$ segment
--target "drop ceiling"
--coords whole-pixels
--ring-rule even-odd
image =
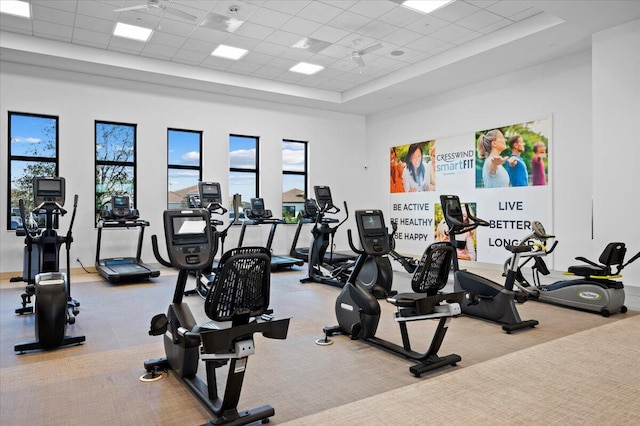
[[[587,49],[593,33],[640,18],[640,1],[574,1],[458,0],[428,15],[409,9],[389,0],[232,0],[152,0],[150,6],[147,1],[35,0],[31,2],[32,19],[0,14],[0,60],[101,75],[210,93],[243,97],[366,115],[459,87]],[[112,36],[117,21],[154,30],[149,40],[143,42]],[[247,49],[248,53],[238,61],[214,57],[210,54],[220,44]],[[290,68],[301,61],[323,66],[322,71],[310,76],[291,72]],[[359,62],[352,52],[364,51]]]

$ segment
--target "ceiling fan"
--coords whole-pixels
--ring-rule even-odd
[[[170,2],[165,5],[159,0],[148,0],[145,4],[138,5],[115,9],[114,8],[114,12],[122,12],[138,10],[146,9],[147,10],[158,10],[168,14],[183,18],[184,19],[192,21],[196,21],[198,18],[195,16],[181,10],[170,5]]]
[[[353,44],[354,48],[350,56],[353,61],[357,63],[359,67],[363,67],[366,65],[362,57],[367,54],[377,50],[383,47],[383,45],[379,43],[370,46],[363,49],[356,49],[361,40],[354,40]]]

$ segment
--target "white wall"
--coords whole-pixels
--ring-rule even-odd
[[[279,214],[282,196],[281,140],[288,139],[309,141],[309,183],[330,185],[337,202],[353,195],[349,189],[356,186],[365,176],[352,169],[353,159],[365,150],[365,117],[193,92],[34,67],[3,63],[0,78],[0,127],[2,131],[0,150],[0,189],[1,258],[0,272],[22,271],[22,240],[6,229],[8,175],[7,164],[7,125],[8,111],[53,115],[59,117],[59,159],[60,173],[67,181],[67,207],[71,206],[72,194],[79,194],[78,214],[74,226],[74,242],[72,246],[72,267],[80,266],[74,260],[79,257],[85,266],[93,266],[97,233],[93,223],[94,173],[95,144],[94,139],[94,120],[102,120],[137,124],[138,199],[137,206],[142,216],[152,224],[146,231],[143,259],[148,262],[154,262],[150,244],[150,234],[162,234],[162,213],[166,208],[167,177],[166,132],[168,127],[203,131],[203,179],[220,181],[224,192],[228,192],[228,135],[233,133],[260,137],[260,195],[265,198],[266,207]],[[104,230],[101,257],[134,256],[137,236],[134,230]],[[281,225],[277,231],[273,248],[275,254],[288,253],[295,229],[294,225]],[[245,244],[264,244],[269,230],[265,226],[262,232],[247,232]],[[239,232],[238,228],[231,230],[225,248],[236,246]],[[62,220],[61,231],[67,231],[70,214]],[[338,243],[342,248],[347,248],[344,236]],[[307,243],[306,235],[299,243]]]
[[[606,238],[595,240],[591,236],[592,208],[592,195],[597,188],[593,183],[595,177],[604,174],[610,176],[603,190],[608,191],[610,185],[624,183],[626,189],[619,187],[629,212],[640,211],[640,201],[631,186],[631,182],[640,182],[637,171],[630,167],[618,167],[612,157],[595,175],[592,165],[602,157],[602,143],[592,144],[592,133],[600,135],[600,129],[592,130],[592,87],[599,86],[599,82],[592,80],[592,56],[590,50],[575,55],[446,93],[389,111],[370,116],[367,120],[367,136],[369,161],[373,166],[370,171],[370,180],[375,187],[384,189],[379,205],[389,214],[388,173],[388,149],[392,146],[457,135],[468,132],[549,117],[553,118],[552,146],[550,151],[553,219],[549,231],[555,234],[560,241],[554,257],[555,270],[562,270],[571,264],[576,264],[575,257],[580,255],[596,260],[604,246],[604,240],[621,239],[636,251],[640,249],[637,221],[633,232],[627,226],[624,233],[609,233]],[[637,89],[637,54],[635,60],[635,75],[628,67],[629,60],[615,59],[625,68],[623,85],[629,85],[632,74]],[[626,133],[627,149],[610,149],[606,152],[629,155],[633,143],[637,154],[637,144],[631,134]],[[596,210],[607,209],[612,201],[606,191],[606,197],[595,198]],[[626,108],[639,100],[637,94],[622,97],[619,108]],[[640,285],[629,269],[628,285]],[[635,121],[629,117],[627,124],[637,122],[639,116],[635,108]],[[629,47],[628,53],[638,51],[637,43],[634,48]],[[629,131],[629,126],[621,126],[620,131]],[[637,159],[639,155],[631,155],[629,162]],[[600,112],[594,106],[594,114]]]
[[[627,244],[627,259],[640,250],[640,187],[640,145],[636,132],[640,116],[640,19],[593,35],[593,147],[594,242],[598,248],[610,241],[621,241]],[[624,270],[625,284],[640,286],[640,259]]]

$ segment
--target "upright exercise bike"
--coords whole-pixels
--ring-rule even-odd
[[[25,234],[26,251],[28,258],[28,284],[26,292],[22,296],[22,306],[19,313],[27,313],[31,296],[35,296],[35,340],[14,345],[14,350],[19,353],[31,350],[52,349],[62,346],[80,344],[85,341],[85,336],[66,336],[66,325],[75,323],[75,317],[79,312],[79,303],[71,298],[70,289],[70,247],[73,240],[72,229],[76,213],[78,196],[74,196],[74,206],[69,228],[65,236],[59,236],[54,228],[54,220],[68,212],[63,208],[65,199],[65,180],[61,177],[33,177],[34,202],[36,206],[32,213],[45,215],[45,228],[37,234],[27,228],[24,201],[20,198],[19,207]],[[33,247],[37,247],[38,255],[38,271],[33,284],[31,284],[32,254]],[[60,272],[59,265],[59,252],[63,243],[66,248],[66,273]]]
[[[325,214],[335,214],[341,211],[333,203],[331,192],[329,186],[314,186],[318,207],[316,221],[312,230],[313,240],[309,251],[308,276],[300,280],[301,283],[316,282],[342,288],[350,276],[354,262],[347,262],[340,264],[325,264],[325,260],[327,248],[333,245],[333,238],[338,228],[347,220],[349,216],[346,201],[344,205],[346,215],[344,219],[333,227],[330,226],[331,221],[324,220]],[[393,269],[386,252],[384,255],[367,257],[356,277],[359,283],[380,300],[396,293],[392,290],[393,274]]]
[[[563,280],[547,284],[541,284],[540,275],[549,275],[550,271],[539,253],[550,254],[557,244],[557,239],[549,249],[546,242],[555,236],[546,234],[541,222],[533,222],[532,227],[533,233],[525,239],[531,242],[538,249],[530,255],[526,255],[517,267],[515,283],[519,290],[516,296],[516,300],[523,301],[530,299],[562,306],[598,313],[605,317],[615,313],[626,313],[624,284],[618,280],[622,277],[621,271],[629,264],[640,258],[640,251],[625,264],[626,245],[621,242],[612,242],[607,245],[598,259],[600,264],[582,257],[575,257],[583,264],[570,266],[565,274],[576,278]],[[532,282],[527,281],[522,272],[522,267],[528,264],[532,259],[534,263],[531,267]],[[505,272],[509,265],[505,262]]]
[[[387,341],[375,336],[381,313],[380,303],[365,287],[358,283],[356,279],[367,259],[386,255],[390,249],[389,236],[381,210],[356,210],[356,222],[362,249],[357,249],[353,243],[350,230],[348,236],[351,249],[359,255],[349,279],[336,300],[335,309],[338,325],[324,328],[325,338],[317,341],[321,346],[329,343],[328,335],[341,334],[349,335],[353,340],[360,339],[395,354],[418,362],[408,370],[417,377],[424,373],[449,365],[455,366],[461,359],[460,355],[453,354],[441,357],[437,353],[443,341],[452,317],[459,315],[463,292],[444,294],[439,292],[447,283],[452,256],[455,251],[448,243],[435,243],[428,247],[418,264],[412,279],[412,293],[400,293],[386,299],[397,308],[394,318],[399,325],[402,338],[402,346]],[[438,325],[428,351],[424,353],[419,353],[412,350],[406,323],[425,319],[438,319]]]
[[[260,421],[266,423],[274,413],[274,409],[267,405],[250,410],[238,411],[237,407],[239,400],[248,359],[254,352],[253,333],[260,332],[265,338],[286,339],[290,319],[274,319],[269,307],[270,289],[270,252],[264,247],[241,247],[233,249],[222,255],[220,262],[220,272],[216,275],[204,304],[205,313],[212,321],[197,324],[189,307],[183,300],[185,285],[190,271],[199,271],[212,263],[214,239],[211,230],[209,212],[204,209],[168,210],[163,214],[166,243],[171,265],[179,270],[173,299],[166,314],[155,315],[151,322],[149,335],[164,335],[165,358],[149,360],[143,364],[148,373],[160,368],[170,368],[210,412],[214,416],[209,425],[242,425]],[[216,370],[229,364],[224,394],[218,395]],[[204,361],[206,369],[206,384],[196,375],[200,358]]]
[[[512,253],[512,261],[507,272],[504,286],[486,278],[459,268],[457,249],[453,257],[454,287],[455,292],[464,292],[466,300],[462,305],[462,312],[467,315],[499,323],[504,331],[510,335],[513,331],[532,328],[540,323],[536,320],[521,320],[515,304],[514,284],[520,257],[523,253],[531,252],[532,246],[525,244],[518,244],[505,247]],[[465,242],[456,240],[456,235],[460,235],[473,230],[480,226],[489,226],[487,222],[472,215],[466,204],[467,219],[464,218],[461,204],[457,195],[441,195],[440,199],[445,219],[449,229],[450,244],[455,248],[464,248]]]

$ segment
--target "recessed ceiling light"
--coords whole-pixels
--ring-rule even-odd
[[[324,68],[323,66],[311,64],[309,63],[301,62],[294,66],[295,67],[290,68],[290,71],[309,75],[315,74]]]
[[[144,42],[148,40],[152,32],[152,29],[131,25],[118,22],[115,27],[113,35],[117,36]]]
[[[248,50],[240,48],[233,47],[225,45],[219,45],[212,53],[211,55],[228,59],[237,60],[244,56],[248,51]]]
[[[0,3],[0,13],[3,13],[26,18],[31,18],[30,5],[28,2],[16,0],[2,0]]]
[[[401,4],[403,6],[422,13],[426,14],[430,13],[447,5],[456,0],[392,0],[393,2]]]

